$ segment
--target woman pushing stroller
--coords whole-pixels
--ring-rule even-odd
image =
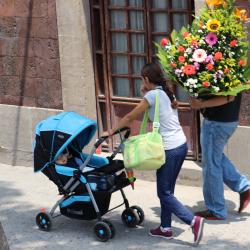
[[[149,235],[169,239],[173,239],[173,233],[171,225],[172,220],[171,217],[174,214],[185,223],[191,226],[194,237],[194,243],[198,245],[202,237],[204,223],[204,219],[198,216],[196,216],[188,209],[175,197],[174,192],[176,181],[188,150],[185,136],[179,122],[176,102],[173,94],[167,85],[162,71],[159,65],[155,63],[148,63],[142,68],[141,75],[143,83],[141,89],[145,94],[141,102],[129,113],[120,120],[115,128],[111,129],[108,133],[108,135],[112,135],[117,130],[130,125],[132,121],[136,119],[141,114],[148,109],[151,122],[154,116],[156,94],[159,90],[159,118],[160,126],[159,130],[162,137],[166,156],[166,161],[156,173],[157,179],[157,193],[160,200],[161,208],[161,223],[159,228],[149,230]]]

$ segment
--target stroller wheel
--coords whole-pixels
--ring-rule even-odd
[[[137,226],[140,220],[138,213],[133,209],[129,208],[128,208],[124,210],[121,216],[123,222],[126,226],[131,227],[136,227],[136,224]]]
[[[37,214],[36,219],[36,223],[39,228],[40,229],[44,231],[50,231],[52,226],[52,218],[50,214],[42,212],[41,212]]]
[[[130,208],[136,211],[139,217],[139,220],[138,225],[139,225],[143,222],[145,217],[144,212],[139,206],[131,206]]]
[[[97,238],[99,240],[103,242],[104,242],[108,241],[111,237],[112,234],[111,231],[109,224],[104,221],[99,221],[101,222],[97,222],[94,227],[94,231]]]
[[[111,231],[111,235],[110,239],[114,238],[114,237],[116,233],[114,225],[108,220],[107,221],[106,219],[102,221],[108,224]]]

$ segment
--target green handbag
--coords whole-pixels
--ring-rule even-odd
[[[159,89],[156,94],[155,105],[155,111],[154,116],[153,127],[152,132],[146,133],[146,128],[148,120],[149,114],[147,109],[144,114],[143,120],[140,129],[140,134],[135,136],[130,137],[124,144],[124,164],[126,168],[133,168],[141,170],[152,170],[160,168],[165,162],[165,151],[163,145],[162,138],[158,131],[159,129]]]

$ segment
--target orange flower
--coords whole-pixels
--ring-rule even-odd
[[[178,51],[182,53],[183,51],[184,53],[185,49],[183,46],[179,46]]]
[[[214,56],[215,60],[217,61],[221,60],[223,56],[221,52],[216,52]]]
[[[183,37],[185,38],[191,35],[190,34],[190,33],[186,31],[187,32],[183,32]]]
[[[214,68],[213,64],[209,63],[210,64],[207,64],[206,68],[211,71],[211,70],[215,69]]]
[[[173,68],[176,68],[177,66],[177,64],[176,63],[172,63],[169,65]]]
[[[241,59],[238,63],[239,66],[244,66],[246,64],[245,60]]]
[[[236,7],[235,12],[236,17],[243,21],[247,21],[248,17],[247,19],[247,11],[245,9],[241,9],[241,10],[237,8]]]
[[[250,84],[250,80],[249,81],[248,79],[247,84]]]
[[[179,62],[184,63],[186,60],[184,56],[179,56],[178,58]]]
[[[234,47],[238,45],[238,41],[235,39],[236,40],[232,40],[229,45],[230,47]]]
[[[192,75],[196,74],[196,70],[194,66],[192,65],[185,65],[183,69],[183,73],[187,75]]]
[[[224,1],[222,0],[206,0],[207,5],[211,7],[216,6],[222,5]]]
[[[210,85],[211,84],[207,81],[206,81],[201,84],[205,87],[209,87]]]
[[[222,5],[224,1],[222,0],[206,0],[208,6],[210,6],[210,7]]]
[[[225,75],[226,74],[230,73],[230,69],[226,68],[224,70]]]
[[[193,40],[189,43],[193,46],[197,46],[198,45],[198,41],[195,39],[191,39]]]

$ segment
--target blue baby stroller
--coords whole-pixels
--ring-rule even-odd
[[[36,216],[36,223],[41,230],[48,231],[52,228],[52,220],[59,215],[54,215],[57,207],[59,207],[60,215],[83,220],[90,220],[97,219],[94,229],[95,234],[98,239],[102,241],[106,241],[114,237],[115,233],[115,229],[112,223],[101,217],[106,213],[125,204],[125,209],[121,216],[123,222],[126,226],[133,227],[142,223],[144,219],[144,214],[142,209],[137,206],[130,206],[123,189],[131,184],[131,179],[127,176],[123,161],[114,159],[117,153],[121,150],[123,143],[128,137],[130,132],[128,128],[122,129],[113,134],[120,134],[121,142],[117,149],[107,158],[98,156],[94,154],[96,150],[108,137],[103,137],[99,138],[92,148],[89,154],[83,153],[82,150],[90,141],[95,134],[97,125],[96,122],[72,112],[64,112],[57,115],[49,117],[45,120],[41,121],[36,127],[36,134],[34,152],[34,172],[40,171],[44,174],[53,182],[58,186],[59,193],[63,197],[56,202],[48,214],[43,208]],[[123,203],[109,210],[109,208],[112,192],[120,191],[123,198]],[[57,164],[56,161],[60,155],[66,153],[71,156],[65,165]]]

